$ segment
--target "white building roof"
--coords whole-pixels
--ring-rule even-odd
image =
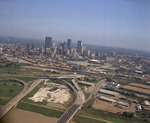
[[[127,107],[131,106],[127,103],[120,101],[116,102],[121,105],[123,105]]]
[[[118,96],[119,96],[119,93],[116,92],[103,89],[100,89],[100,93],[104,93],[109,95]]]
[[[111,102],[113,102],[113,103],[117,101],[115,100],[107,97],[101,96],[100,96],[97,98],[104,100]]]

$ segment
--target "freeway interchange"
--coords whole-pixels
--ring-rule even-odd
[[[75,93],[76,95],[76,99],[75,101],[69,109],[58,119],[57,123],[67,123],[72,119],[75,114],[83,105],[85,103],[89,100],[85,100],[85,96],[83,92],[79,86],[75,79],[78,78],[83,77],[83,75],[76,75],[76,77],[71,75],[67,75],[65,76],[55,77],[58,79],[68,78],[75,77],[72,80],[72,85],[71,83],[64,80],[62,81],[64,82],[70,86]],[[11,80],[17,81],[23,84],[24,85],[24,89],[15,97],[7,104],[1,109],[0,114],[0,119],[8,113],[14,106],[18,104],[18,102],[30,92],[37,86],[42,82],[45,80],[49,79],[49,77],[45,77],[44,79],[40,79],[36,80],[32,83],[30,87],[29,88],[27,83],[23,81],[18,79],[13,79]],[[88,91],[89,94],[90,92],[90,98],[93,95],[97,94],[96,93],[99,89],[99,87],[103,86],[105,80],[101,80],[101,81],[97,83],[97,84],[90,87]]]
[[[76,82],[74,78],[72,81],[73,85],[68,82],[64,81],[66,83],[73,89],[77,96],[77,97],[73,105],[61,116],[57,122],[58,123],[68,123],[73,117],[78,110],[82,108],[80,107],[84,106],[82,105],[87,102],[90,98],[89,99],[85,100],[85,96],[83,92]],[[102,80],[95,85],[93,87],[92,85],[90,90],[89,94],[90,92],[90,97],[93,95],[94,95],[98,92],[100,87],[103,87],[104,83],[106,80],[105,78],[104,80]]]

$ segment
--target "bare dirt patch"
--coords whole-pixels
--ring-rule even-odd
[[[97,99],[96,99],[93,105],[93,108],[97,110],[101,110],[110,112],[114,113],[118,113],[119,111],[119,113],[128,112],[135,112],[135,105],[133,104],[129,107],[122,106],[118,105],[115,104],[117,103],[111,103],[107,102]]]

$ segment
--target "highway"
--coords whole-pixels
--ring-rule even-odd
[[[78,97],[77,95],[77,99],[75,103],[75,104],[82,105],[83,104],[85,100],[85,96],[83,92],[76,82],[74,78],[72,81],[72,82],[76,88],[77,89],[77,93]]]
[[[94,95],[101,89],[99,88],[103,88],[105,84],[106,80],[107,79],[104,79],[100,81],[94,85],[90,87],[89,87],[87,91],[89,92],[87,93],[92,93],[90,94]]]
[[[107,79],[104,79],[100,81],[94,85],[88,88],[87,93],[91,93],[90,94],[89,98],[84,101],[84,103],[88,102],[92,97],[92,96],[97,94],[101,87],[102,88],[103,88],[105,84],[106,80]]]
[[[71,78],[69,79],[77,78],[75,79],[80,78],[82,78],[86,76],[84,75],[74,74],[70,74],[68,75],[59,75],[55,76],[45,75],[47,76],[43,75],[35,75],[35,76],[45,79],[68,79]]]
[[[77,78],[75,79],[85,77],[85,75],[72,74],[69,75],[65,75],[57,77],[59,79],[64,78],[62,79],[67,78],[75,78],[73,79]]]
[[[74,104],[65,112],[64,116],[63,114],[62,117],[56,122],[59,123],[68,123],[78,110],[80,107],[80,105],[76,105]]]
[[[22,82],[20,83],[24,84],[24,89],[15,97],[7,104],[1,109],[0,114],[0,119],[8,113],[20,100],[30,92],[39,84],[43,81],[44,81],[44,79],[40,79],[35,81],[34,82],[28,89],[28,85],[23,81],[18,79],[11,79],[19,82]]]
[[[66,83],[73,89],[77,96],[75,103],[61,116],[57,122],[58,123],[68,123],[79,109],[81,109],[82,106],[85,100],[85,97],[83,92],[76,82],[75,83],[75,79],[73,79],[72,82],[74,85],[74,86],[68,82],[67,81],[63,81]],[[75,85],[75,89],[74,87]]]
[[[81,109],[82,105],[88,101],[87,99],[85,102],[85,96],[83,92],[76,82],[74,78],[72,81],[73,85],[66,81],[63,81],[66,83],[73,89],[77,96],[75,103],[61,116],[57,122],[58,123],[68,123],[79,109]],[[93,86],[92,85],[90,89],[89,90],[90,96],[91,98],[93,94],[94,95],[99,91],[100,87],[103,87],[106,81],[106,79],[104,79],[100,81]]]
[[[35,80],[33,84],[32,82],[32,84],[24,94],[24,96],[25,96],[29,93],[38,85],[43,81],[46,79],[37,79],[39,80]]]

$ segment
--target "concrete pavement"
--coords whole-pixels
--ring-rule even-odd
[[[68,82],[67,81],[63,81],[66,83],[74,90],[77,96],[75,103],[61,116],[57,122],[58,123],[68,123],[79,109],[81,109],[83,102],[84,104],[85,98],[84,94],[81,89],[75,81],[75,79],[73,79],[72,82],[74,85],[74,86]]]

